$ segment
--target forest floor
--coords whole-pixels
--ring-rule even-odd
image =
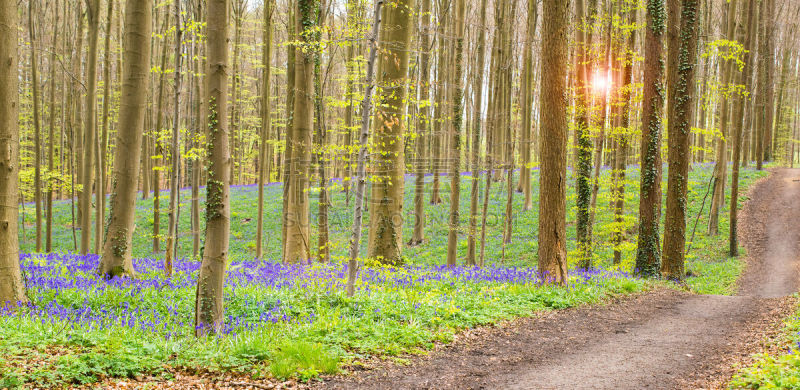
[[[401,388],[405,389],[450,388],[464,389],[485,388],[524,389],[631,388],[722,388],[734,373],[739,363],[749,363],[751,353],[760,351],[779,332],[782,319],[790,315],[795,303],[790,295],[798,290],[800,269],[800,170],[778,169],[753,187],[741,215],[739,236],[748,253],[746,270],[739,281],[739,293],[735,296],[699,295],[664,289],[621,299],[604,306],[589,306],[546,313],[539,317],[514,320],[498,326],[481,328],[465,332],[451,344],[439,347],[429,355],[411,358],[409,364],[378,363],[371,369],[345,377],[333,377],[317,385],[322,388]]]

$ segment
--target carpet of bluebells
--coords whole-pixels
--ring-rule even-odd
[[[59,254],[21,256],[31,305],[15,311],[0,310],[0,388],[22,385],[47,386],[96,382],[108,377],[169,376],[177,369],[234,372],[248,376],[307,379],[357,364],[370,356],[391,357],[428,350],[436,342],[446,342],[462,329],[550,310],[597,302],[612,296],[649,289],[652,284],[629,276],[635,252],[639,170],[631,166],[626,177],[626,212],[622,222],[615,222],[610,206],[610,172],[605,168],[600,177],[594,253],[598,270],[587,272],[571,271],[569,289],[543,285],[530,265],[536,264],[538,209],[522,211],[522,196],[514,196],[513,241],[506,245],[501,243],[507,186],[495,185],[490,195],[487,227],[486,268],[442,267],[446,253],[449,180],[442,181],[443,205],[426,204],[426,241],[420,246],[404,248],[407,266],[396,268],[370,264],[361,270],[354,298],[343,294],[346,268],[343,264],[353,211],[332,181],[331,195],[330,234],[333,263],[287,265],[266,261],[253,261],[256,186],[238,186],[231,190],[231,257],[225,291],[225,327],[221,335],[200,339],[194,337],[195,284],[199,263],[188,259],[177,262],[173,276],[165,279],[161,259],[152,258],[152,200],[137,200],[136,225],[132,249],[139,278],[104,281],[95,275],[98,257],[64,254],[75,249],[69,200],[54,203],[54,248]],[[690,174],[688,212],[693,217],[699,215],[697,232],[687,261],[688,285],[696,292],[719,294],[732,293],[743,262],[726,257],[727,211],[722,210],[719,236],[705,236],[708,205],[703,203],[713,166],[696,164]],[[265,259],[280,259],[280,186],[270,185],[265,190]],[[33,249],[33,207],[26,207],[20,218],[22,250]],[[179,248],[182,258],[191,256],[189,211],[181,211]],[[575,219],[574,177],[568,176],[568,222]],[[740,185],[748,187],[765,173],[743,169]],[[625,233],[627,240],[615,249],[610,239],[617,230]],[[462,199],[469,199],[470,178],[462,175]],[[570,258],[574,252],[574,223],[567,230]],[[413,191],[405,192],[405,210],[412,210]],[[613,249],[622,251],[622,264],[612,265]],[[466,225],[468,202],[462,202],[462,226]],[[459,240],[459,259],[466,253],[466,239]],[[406,222],[403,233],[410,237],[412,224]],[[533,171],[532,183],[538,183],[538,171]],[[167,218],[161,218],[162,231],[166,231]],[[167,196],[162,196],[162,209],[166,209]],[[312,214],[316,214],[316,202],[311,203]]]
[[[226,316],[223,334],[200,340],[194,338],[194,296],[199,262],[179,262],[171,279],[164,277],[161,259],[137,259],[134,263],[140,278],[104,280],[95,275],[99,257],[52,254],[38,256],[24,255],[22,261],[32,305],[16,311],[0,310],[0,349],[12,356],[0,365],[0,386],[11,383],[69,382],[91,382],[107,375],[131,376],[165,369],[164,365],[219,370],[235,370],[260,375],[312,377],[323,372],[335,372],[342,365],[367,355],[389,356],[428,349],[437,341],[447,341],[460,329],[550,309],[561,309],[647,288],[649,284],[620,272],[603,271],[573,272],[569,289],[543,285],[533,268],[503,267],[446,267],[441,266],[365,267],[360,271],[355,297],[347,298],[343,293],[347,268],[339,264],[304,264],[290,265],[257,261],[231,263],[224,293]],[[18,363],[28,360],[34,351],[59,347],[62,353],[46,357],[45,372],[31,372]],[[57,377],[36,377],[47,374]]]

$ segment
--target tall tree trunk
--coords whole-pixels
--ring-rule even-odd
[[[140,37],[151,37],[152,0],[126,0],[125,16],[124,56],[121,98],[115,155],[112,192],[106,239],[104,243],[98,274],[110,278],[124,274],[134,276],[135,272],[132,261],[132,238],[135,228],[135,206],[138,181],[142,138],[143,138],[145,116],[147,109],[147,81],[150,70],[151,40]]]
[[[474,103],[473,112],[473,126],[472,133],[473,141],[472,150],[473,154],[472,179],[470,197],[470,214],[468,236],[467,254],[465,263],[468,265],[476,265],[476,243],[478,212],[478,204],[480,181],[480,139],[482,119],[483,95],[483,79],[485,63],[486,29],[486,18],[487,0],[481,0],[480,11],[480,24],[478,28],[478,42],[475,50],[477,59],[477,65],[473,82]]]
[[[378,93],[381,110],[376,113],[375,135],[374,140],[376,147],[374,162],[377,181],[372,185],[368,252],[370,257],[375,258],[384,263],[395,264],[401,263],[404,180],[404,145],[406,85],[408,74],[410,39],[413,28],[411,16],[415,0],[397,0],[396,6],[384,8],[383,23],[381,34],[382,41],[385,45],[386,54],[381,56],[379,60],[380,77],[378,83],[383,89]]]
[[[372,31],[368,39],[369,52],[366,65],[366,84],[361,109],[362,120],[359,135],[359,151],[357,159],[357,184],[355,204],[353,229],[350,241],[347,284],[346,292],[349,297],[354,296],[355,282],[359,266],[358,261],[362,230],[363,206],[366,195],[366,162],[370,132],[370,117],[372,109],[372,98],[374,85],[375,65],[378,48],[377,42],[379,30],[381,23],[383,0],[375,0]]]
[[[765,154],[766,124],[766,112],[768,89],[768,79],[767,75],[768,69],[767,63],[770,56],[767,52],[769,50],[766,36],[767,32],[768,16],[766,7],[767,1],[763,0],[759,2],[759,9],[758,68],[757,76],[758,80],[756,111],[756,128],[754,141],[755,147],[755,158],[757,170],[762,170]]]
[[[465,0],[455,0],[455,17],[454,21],[455,37],[455,73],[453,77],[456,83],[453,104],[453,124],[452,129],[453,143],[451,147],[451,160],[450,164],[451,186],[448,239],[447,252],[447,263],[448,267],[454,267],[456,263],[458,248],[459,211],[460,199],[460,177],[461,137],[464,109],[463,99],[464,95],[464,86],[462,82],[464,63],[463,57],[465,34],[464,30],[466,9]]]
[[[625,193],[625,185],[628,153],[631,140],[630,136],[633,132],[630,126],[631,91],[630,87],[633,83],[633,77],[634,51],[637,33],[628,33],[627,53],[627,60],[622,71],[622,84],[620,88],[620,97],[622,101],[622,106],[619,112],[620,116],[619,121],[624,133],[617,136],[617,148],[614,160],[615,182],[613,186],[615,222],[616,226],[613,237],[614,248],[614,264],[620,264],[622,259],[621,246],[625,237],[624,225]],[[631,11],[631,21],[636,21],[636,11]]]
[[[163,33],[163,38],[160,65],[159,69],[158,98],[156,108],[156,125],[154,129],[152,137],[155,156],[151,160],[152,164],[153,198],[153,253],[160,253],[160,201],[161,177],[160,173],[162,168],[163,154],[163,144],[160,140],[163,123],[165,76],[167,56],[167,32],[172,13],[166,12],[164,24],[162,29]]]
[[[202,263],[199,272],[196,299],[195,333],[198,337],[222,331],[224,317],[223,300],[224,283],[228,257],[230,226],[230,204],[229,179],[231,162],[228,141],[227,122],[224,117],[227,111],[228,99],[228,32],[229,0],[207,0],[206,26],[208,67],[207,72],[208,116],[208,171],[206,213],[206,232]]]
[[[313,28],[316,24],[316,13],[318,0],[300,0],[296,11],[296,26],[304,28],[299,39],[302,50],[297,50],[295,56],[295,76],[294,89],[303,93],[295,93],[294,100],[293,126],[291,144],[291,159],[286,161],[290,167],[288,194],[286,236],[284,262],[291,263],[309,260],[311,255],[310,240],[309,196],[312,143],[312,135],[314,123],[314,109],[313,94],[305,92],[313,90],[314,82],[314,69],[315,55],[311,49],[315,40]]]
[[[734,62],[730,60],[725,60],[722,64],[722,86],[725,91],[720,98],[720,104],[719,125],[722,137],[717,140],[716,161],[713,183],[713,189],[711,209],[709,218],[708,231],[708,235],[717,235],[719,227],[719,219],[720,211],[725,200],[725,193],[728,159],[728,149],[727,145],[728,131],[730,116],[729,111],[730,103],[728,97],[732,75],[734,68]],[[737,0],[731,0],[728,6],[727,29],[726,37],[730,40],[735,40],[735,30],[736,20]]]
[[[171,144],[170,195],[169,217],[167,244],[165,256],[165,272],[168,277],[172,275],[172,260],[178,258],[178,240],[179,206],[180,158],[179,134],[181,117],[180,117],[182,78],[181,68],[182,64],[182,33],[180,0],[176,0],[174,4],[175,34],[175,48],[174,91],[173,124]]]
[[[416,126],[417,133],[415,167],[416,171],[414,205],[414,226],[411,239],[407,242],[409,246],[415,246],[423,243],[425,236],[424,232],[425,222],[424,199],[424,184],[426,169],[429,163],[425,157],[425,150],[428,146],[428,142],[439,135],[430,135],[430,82],[429,78],[430,68],[430,37],[432,28],[430,24],[431,0],[423,0],[420,17],[419,40],[420,59],[419,72],[419,109]]]
[[[521,158],[520,183],[524,198],[523,210],[527,211],[533,209],[532,197],[531,174],[531,143],[533,108],[533,96],[534,92],[533,83],[533,60],[532,55],[538,14],[537,11],[537,4],[535,0],[528,0],[528,8],[527,31],[525,42],[523,57],[523,65],[521,85],[522,101],[522,120],[520,134],[520,148]]]
[[[775,105],[774,84],[775,62],[775,43],[776,39],[775,34],[776,17],[775,12],[775,0],[762,0],[765,4],[765,43],[764,60],[766,64],[765,115],[763,148],[765,161],[773,161],[774,157],[773,152],[773,128]]]
[[[670,86],[669,99],[674,100],[674,116],[669,118],[668,138],[669,150],[668,158],[669,162],[667,196],[665,218],[663,259],[661,273],[664,278],[675,280],[682,280],[684,275],[686,232],[688,176],[691,160],[690,141],[696,85],[695,74],[697,57],[698,20],[698,0],[683,0],[681,8],[681,23],[678,54],[678,69],[676,83]]]
[[[31,70],[31,74],[34,136],[34,200],[35,204],[36,252],[41,252],[42,246],[42,221],[41,198],[41,134],[39,93],[38,61],[36,27],[34,22],[35,0],[29,0],[28,5],[28,23],[31,54],[30,60]]]
[[[591,268],[593,254],[589,223],[590,217],[592,149],[589,125],[592,111],[591,103],[589,77],[592,73],[592,66],[589,52],[592,46],[592,37],[591,28],[596,10],[596,1],[590,0],[590,6],[586,15],[584,9],[584,0],[576,0],[576,11],[580,26],[575,29],[576,54],[574,58],[576,73],[575,125],[576,173],[577,214],[576,219],[577,241],[579,255],[578,268],[587,269]]]
[[[87,0],[87,18],[89,29],[88,35],[89,39],[88,52],[86,67],[86,83],[87,87],[86,100],[86,112],[84,118],[84,137],[83,141],[85,146],[82,158],[83,167],[82,172],[83,178],[82,182],[83,188],[81,195],[82,200],[81,229],[81,255],[88,254],[90,250],[92,225],[91,220],[92,196],[93,187],[92,172],[94,161],[94,152],[96,140],[96,108],[97,74],[100,0]]]
[[[445,109],[445,80],[447,77],[447,50],[444,49],[446,45],[446,32],[449,20],[449,2],[443,0],[439,0],[439,19],[437,32],[438,36],[438,58],[436,64],[437,73],[435,81],[434,116],[430,157],[431,168],[433,173],[430,203],[434,205],[442,203],[440,192],[440,175],[442,172],[442,168],[446,163],[442,157],[442,151],[443,147],[442,142],[445,136],[445,132],[443,129],[445,126]]]
[[[663,0],[648,0],[645,42],[642,119],[640,201],[639,206],[639,232],[636,257],[635,274],[651,277],[659,273],[661,256],[659,234],[659,227],[661,212],[661,143],[663,96],[664,60],[662,43],[663,37],[666,33],[666,13]]]
[[[48,154],[48,172],[45,219],[46,219],[45,240],[45,252],[52,252],[53,203],[54,197],[53,188],[54,181],[52,177],[55,173],[55,148],[56,102],[55,98],[56,80],[56,55],[58,51],[58,36],[59,22],[61,13],[58,10],[58,1],[53,7],[56,11],[53,31],[51,50],[49,61],[49,76],[50,80],[49,101],[49,131]],[[62,124],[61,132],[63,135],[64,129]],[[63,99],[62,101],[62,116],[63,114]]]
[[[262,258],[263,232],[263,213],[264,191],[265,180],[269,180],[267,173],[270,163],[267,157],[267,148],[272,146],[268,144],[271,131],[271,111],[270,104],[272,31],[272,19],[273,5],[272,0],[265,0],[263,8],[263,44],[262,61],[264,68],[262,75],[261,120],[261,136],[259,158],[260,165],[258,179],[258,195],[257,216],[256,239],[256,258]]]
[[[17,2],[13,0],[0,0],[0,59],[0,99],[4,103],[0,105],[0,150],[4,151],[0,156],[0,218],[0,306],[23,304],[28,301],[21,273],[19,254],[18,215],[19,138],[18,117],[19,98],[18,81],[18,19]]]
[[[538,269],[541,277],[559,284],[565,284],[567,280],[566,237],[566,180],[567,114],[566,99],[567,88],[565,73],[567,66],[568,18],[569,0],[543,0],[543,24],[541,54],[542,65],[540,95],[541,93],[541,158],[540,181]]]
[[[741,156],[742,146],[742,129],[744,118],[744,110],[745,106],[743,97],[737,95],[736,100],[736,106],[733,118],[733,132],[734,137],[731,192],[729,243],[729,252],[730,256],[735,257],[739,255],[738,240],[738,207],[739,185],[739,161]],[[738,84],[744,85],[745,91],[750,91],[750,78],[748,77],[751,71],[752,63],[752,55],[754,47],[753,37],[755,21],[755,9],[756,5],[751,2],[747,2],[745,6],[746,12],[742,12],[743,19],[743,23],[746,23],[744,43],[744,47],[747,51],[743,54],[744,58],[744,65],[743,70],[739,75],[739,80]],[[750,99],[751,94],[746,97]]]
[[[103,242],[103,238],[105,219],[106,197],[106,155],[108,146],[109,112],[111,103],[110,92],[113,86],[110,75],[110,44],[111,30],[113,19],[113,12],[114,0],[107,0],[107,15],[104,41],[103,96],[102,128],[100,137],[98,140],[98,160],[96,165],[97,187],[97,200],[95,226],[95,252],[101,253]]]

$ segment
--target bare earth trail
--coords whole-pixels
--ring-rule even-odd
[[[740,238],[748,253],[748,265],[741,279],[738,296],[704,296],[669,290],[660,290],[628,298],[600,307],[585,307],[549,313],[535,318],[520,319],[503,326],[469,331],[450,345],[439,348],[428,356],[413,359],[409,366],[387,365],[346,378],[334,378],[319,385],[324,388],[429,389],[633,389],[716,388],[733,374],[732,363],[744,359],[761,345],[765,334],[773,334],[778,330],[779,320],[792,309],[787,296],[799,290],[800,271],[800,170],[780,169],[754,187],[740,216]]]

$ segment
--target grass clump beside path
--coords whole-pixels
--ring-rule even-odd
[[[0,388],[26,385],[34,386],[91,383],[107,377],[132,377],[155,374],[168,375],[172,367],[238,372],[255,377],[295,377],[307,379],[322,373],[334,373],[343,364],[367,355],[390,356],[430,349],[435,341],[449,341],[458,330],[542,311],[598,302],[610,297],[647,289],[650,283],[611,271],[572,272],[569,289],[543,285],[532,268],[500,267],[477,268],[424,266],[366,268],[360,274],[355,297],[347,298],[343,293],[347,269],[337,264],[288,265],[251,261],[231,265],[225,291],[226,321],[222,336],[198,339],[194,338],[194,299],[198,262],[182,262],[172,279],[164,278],[161,260],[141,259],[135,262],[141,278],[105,281],[93,274],[99,262],[97,256],[49,255],[23,258],[33,306],[0,313],[0,349],[5,357],[0,364]]]
[[[728,385],[732,389],[800,389],[800,302],[797,303],[795,315],[786,320],[782,334],[775,342],[780,348],[777,353],[763,353],[755,355],[755,362],[750,365],[739,370]]]

